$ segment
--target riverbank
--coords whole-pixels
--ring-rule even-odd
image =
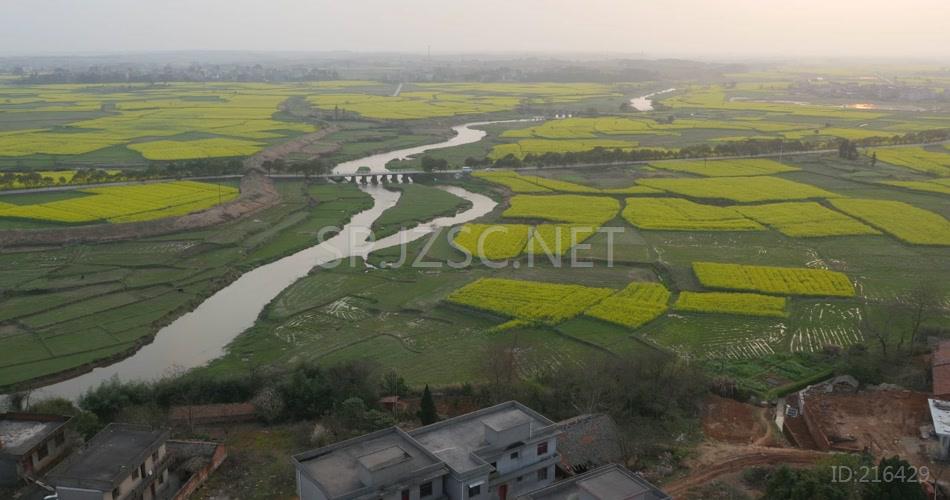
[[[151,342],[138,349],[130,358],[105,366],[93,366],[91,361],[83,364],[93,369],[84,374],[46,386],[36,391],[39,396],[61,396],[73,398],[104,380],[116,376],[123,380],[150,380],[161,376],[170,370],[181,370],[199,366],[221,355],[225,346],[239,334],[254,324],[258,314],[281,291],[309,273],[315,266],[348,255],[364,256],[374,249],[417,239],[438,228],[466,222],[491,211],[495,202],[489,198],[452,187],[451,193],[466,199],[473,207],[451,217],[442,217],[408,233],[397,233],[374,243],[366,242],[356,229],[369,228],[378,217],[398,201],[399,193],[372,184],[357,188],[373,198],[373,207],[356,213],[336,235],[320,244],[275,260],[265,253],[256,263],[271,262],[255,268],[212,294],[190,312],[177,318],[155,334]],[[284,221],[263,229],[261,234],[271,236],[296,226],[299,230],[300,218],[286,212]],[[226,253],[215,256],[224,265],[234,260],[235,255]],[[323,189],[358,189],[352,185],[331,185]],[[251,235],[248,244],[260,245],[257,236]],[[467,135],[465,140],[477,140],[482,134]],[[460,138],[456,137],[445,142],[456,144]],[[386,164],[382,162],[378,171],[384,171]],[[441,147],[446,143],[438,143],[428,147]],[[88,317],[93,318],[103,313],[91,313]],[[313,223],[329,221],[317,218]],[[203,332],[199,337],[193,332]]]
[[[304,193],[304,183],[290,180],[276,185],[282,199],[277,205],[247,217],[205,229],[136,240],[42,248],[22,247],[0,252],[0,284],[5,289],[0,301],[0,385],[5,390],[37,387],[65,380],[129,357],[153,342],[156,333],[186,312],[192,311],[211,295],[236,281],[246,269],[256,267],[309,246],[311,238],[301,231],[309,227],[342,226],[352,214],[368,205],[370,199],[355,186],[310,186]]]

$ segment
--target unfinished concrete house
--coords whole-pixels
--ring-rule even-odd
[[[62,416],[30,413],[2,413],[0,417],[0,486],[13,486],[41,476],[52,466],[59,462],[69,450],[66,433],[68,424],[71,418]]]

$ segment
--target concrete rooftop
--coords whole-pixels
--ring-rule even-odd
[[[359,470],[361,466],[371,471],[377,471],[397,465],[413,472],[438,468],[440,461],[416,443],[403,431],[397,428],[389,428],[313,451],[297,455],[294,458],[300,468],[323,488],[331,499],[354,493],[365,488],[372,490],[373,488],[362,483]]]
[[[935,432],[938,434],[946,436],[950,435],[950,402],[931,399],[928,399],[930,410]]]
[[[111,491],[115,483],[128,475],[134,467],[138,467],[153,450],[168,437],[167,431],[153,429],[145,426],[113,423],[94,436],[82,449],[76,452],[52,470],[48,476],[49,482],[57,486],[92,488],[102,491]]]
[[[488,446],[485,430],[486,425],[497,430],[501,430],[530,422],[533,435],[540,431],[554,432],[552,421],[517,402],[508,402],[443,421],[414,430],[409,434],[426,448],[442,460],[454,471],[461,474],[477,469],[485,465],[484,461],[472,456],[476,451],[483,450]]]
[[[608,465],[535,491],[528,494],[522,498],[530,500],[549,500],[569,498],[591,498],[599,500],[668,500],[669,496],[638,475],[619,465]]]
[[[0,454],[17,456],[26,454],[47,437],[65,424],[70,418],[47,415],[34,415],[22,413],[0,414],[0,442],[2,446]]]

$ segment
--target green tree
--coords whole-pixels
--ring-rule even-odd
[[[30,406],[29,411],[36,413],[67,416],[73,417],[73,423],[75,430],[87,440],[93,436],[104,427],[103,426],[96,415],[90,412],[84,411],[78,408],[69,400],[62,398],[54,398],[40,401]]]
[[[878,464],[877,475],[882,481],[868,484],[868,488],[863,496],[864,500],[887,500],[891,499],[912,500],[925,500],[926,496],[920,484],[915,477],[913,481],[907,479],[914,473],[911,464],[897,456],[883,459]]]
[[[428,385],[426,385],[424,389],[418,414],[420,420],[423,425],[428,425],[438,421],[438,415],[432,395]]]

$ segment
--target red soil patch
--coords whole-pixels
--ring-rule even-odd
[[[740,444],[753,444],[767,434],[768,427],[764,417],[764,409],[744,403],[710,394],[705,400],[703,410],[702,421],[704,436],[719,441]]]

